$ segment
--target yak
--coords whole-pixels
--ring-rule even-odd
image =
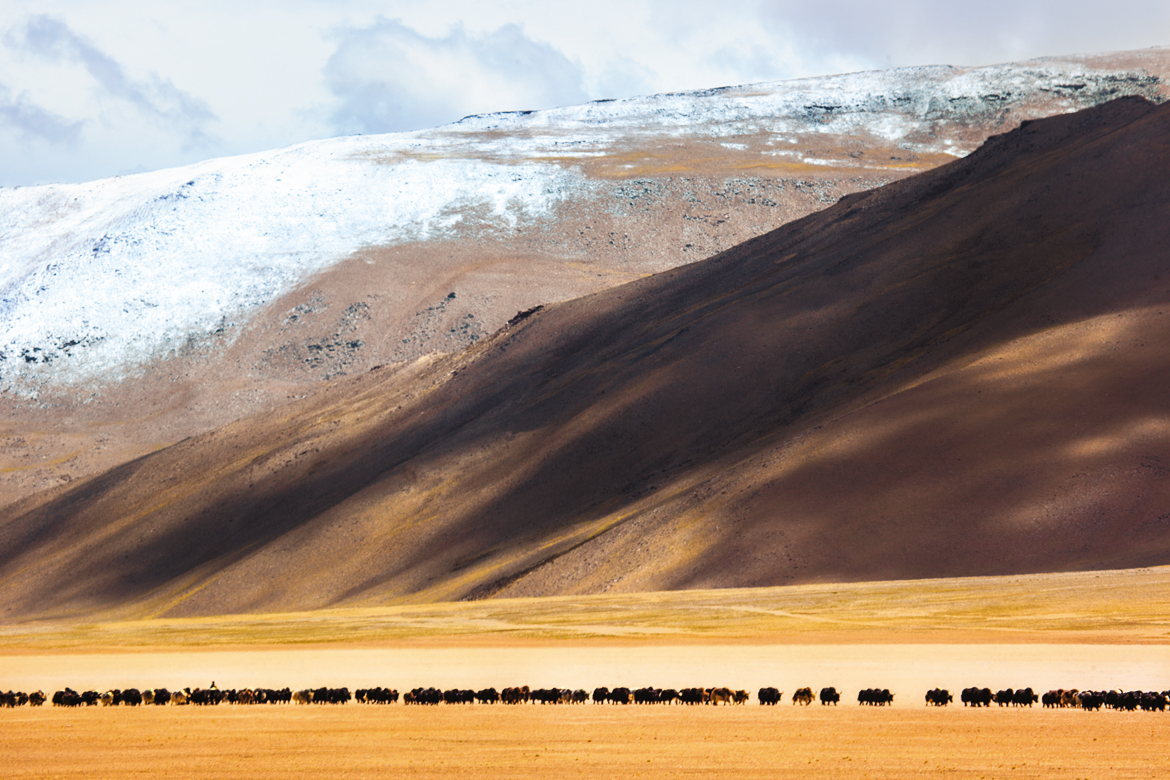
[[[884,706],[888,704],[892,705],[894,695],[887,689],[864,689],[858,693],[858,701],[859,705],[863,704],[871,706]]]
[[[946,706],[953,701],[953,696],[945,689],[940,689],[936,688],[927,692],[925,699],[927,705],[940,706]]]
[[[963,689],[961,696],[961,700],[965,706],[978,707],[988,707],[992,701],[993,695],[989,688],[970,687]]]
[[[760,705],[768,705],[773,706],[779,703],[782,699],[783,693],[774,687],[766,687],[759,689],[757,697]]]

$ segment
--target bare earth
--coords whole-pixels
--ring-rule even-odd
[[[131,679],[233,685],[335,683],[454,686],[503,685],[524,680],[536,686],[729,684],[735,686],[778,685],[789,694],[795,686],[837,683],[848,692],[840,707],[778,705],[726,707],[638,706],[373,706],[179,707],[0,710],[0,749],[6,777],[157,777],[161,770],[169,778],[346,777],[683,777],[730,771],[738,777],[905,777],[944,774],[957,777],[1159,777],[1170,765],[1164,747],[1170,735],[1170,715],[1081,710],[925,708],[920,694],[933,685],[1062,685],[1155,687],[1170,677],[1170,647],[1095,645],[773,645],[601,646],[575,645],[456,648],[318,648],[5,657],[7,682],[72,680],[102,687]],[[857,707],[848,693],[860,685],[888,686],[897,693],[894,708]]]
[[[687,777],[732,771],[738,777],[907,777],[911,776],[1113,778],[1159,777],[1168,765],[1164,747],[1170,732],[1170,718],[1143,714],[1085,713],[1076,711],[840,708],[619,708],[589,707],[443,708],[368,707],[192,710],[188,709],[4,712],[0,743],[7,777],[158,777],[181,778],[340,777]]]
[[[122,778],[397,777],[682,777],[732,772],[738,777],[901,777],[1147,778],[1166,774],[1170,714],[1002,708],[926,708],[922,696],[929,688],[1006,687],[1164,690],[1170,677],[1170,644],[1166,644],[1170,567],[1126,571],[540,599],[510,599],[281,615],[250,615],[105,623],[0,625],[0,689],[36,690],[206,686],[237,687],[480,687],[717,686],[749,689],[753,700],[745,706],[441,706],[367,705],[0,709],[0,763],[4,777]],[[794,688],[832,686],[844,692],[839,707],[792,706]],[[864,687],[887,687],[896,694],[892,708],[858,707],[855,692]],[[786,692],[778,707],[758,706],[755,692],[772,685]]]
[[[821,115],[791,122],[785,132],[767,132],[745,125],[741,134],[710,138],[701,126],[688,136],[652,125],[605,139],[600,156],[544,160],[583,172],[590,183],[546,221],[525,231],[472,229],[466,235],[403,245],[369,247],[249,316],[232,337],[208,337],[123,378],[77,387],[41,388],[36,401],[0,395],[0,506],[87,478],[184,439],[318,391],[339,377],[360,375],[370,368],[458,350],[496,331],[518,311],[578,297],[711,256],[819,210],[845,196],[893,182],[953,160],[952,153],[973,151],[990,135],[1011,131],[1020,121],[1058,114],[1094,103],[1089,94],[1074,95],[1086,69],[1113,84],[1112,93],[1132,80],[1146,83],[1144,95],[1161,101],[1170,94],[1170,49],[1154,49],[1037,61],[1035,68],[1071,68],[1065,88],[1024,91],[1008,82],[987,98],[997,107],[979,112],[935,110],[909,142],[896,142],[854,127],[846,134],[829,132]],[[447,138],[442,149],[459,149]]]

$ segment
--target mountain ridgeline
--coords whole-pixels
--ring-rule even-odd
[[[0,510],[0,616],[10,619],[80,615],[195,615],[460,599],[1118,568],[1170,563],[1170,421],[1163,390],[1170,381],[1170,107],[1126,97],[1079,113],[1037,120],[990,139],[968,158],[868,191],[697,263],[535,311],[464,350],[339,379],[304,399],[176,444],[46,496],[35,496]]]
[[[1027,120],[1070,113],[1129,95],[1160,103],[1170,99],[1170,47],[1137,51],[1056,57],[979,67],[922,66],[636,97],[532,112],[489,114],[418,132],[321,139],[282,149],[82,184],[0,188],[0,468],[0,507],[95,476],[128,461],[315,392],[321,383],[468,347],[499,329],[518,311],[577,298],[718,254],[856,194],[950,163]]]

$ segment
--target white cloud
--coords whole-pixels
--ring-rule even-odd
[[[13,98],[10,91],[0,83],[0,125],[16,133],[26,141],[40,141],[55,145],[66,145],[73,146],[77,144],[83,123],[79,121],[72,121],[34,103],[26,92]]]
[[[507,24],[487,34],[475,35],[458,24],[442,36],[425,36],[399,20],[380,19],[369,26],[340,30],[338,47],[323,67],[327,85],[337,101],[330,116],[338,133],[377,133],[417,129],[451,122],[469,114],[506,110],[530,110],[585,102],[589,97],[583,88],[579,67],[550,45],[530,39],[519,25]]]
[[[185,145],[192,146],[207,143],[206,125],[217,118],[204,101],[178,88],[169,80],[152,72],[147,80],[133,80],[118,61],[95,45],[91,40],[75,32],[62,20],[45,15],[37,15],[30,18],[23,27],[7,35],[7,44],[22,52],[39,56],[54,62],[72,63],[80,66],[104,95],[127,103],[143,115],[164,125],[183,136]]]
[[[1114,0],[1107,13],[1089,0],[994,0],[963,4],[926,0],[877,3],[854,0],[729,0],[715,7],[707,0],[600,0],[570,4],[512,0],[262,0],[245,3],[213,0],[9,0],[0,4],[0,177],[0,185],[90,179],[135,169],[180,165],[207,157],[269,149],[341,132],[423,128],[479,112],[544,108],[590,100],[918,64],[982,65],[1048,55],[1131,49],[1170,44],[1170,5],[1163,0]]]
[[[985,0],[974,4],[919,0],[876,3],[853,0],[767,0],[761,4],[761,24],[798,30],[807,46],[823,51],[846,52],[880,67],[929,64],[986,65],[1046,56],[1098,53],[1170,44],[1170,5],[1161,0],[1114,0],[1106,13],[1097,0]]]

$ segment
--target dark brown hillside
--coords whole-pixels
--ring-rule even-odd
[[[358,157],[375,170],[410,161],[436,171],[473,160],[492,165],[540,165],[551,178],[548,205],[503,219],[479,200],[473,175],[436,230],[415,234],[393,219],[338,256],[327,251],[307,277],[286,268],[283,256],[271,257],[276,276],[299,282],[265,304],[238,309],[210,334],[200,329],[172,338],[150,355],[130,349],[84,381],[76,371],[93,323],[60,313],[56,327],[76,334],[20,346],[43,359],[6,374],[0,392],[0,507],[54,487],[59,490],[138,457],[316,392],[321,383],[359,375],[376,366],[461,350],[500,328],[516,311],[573,299],[708,257],[835,203],[840,198],[941,166],[976,149],[990,136],[1014,129],[1024,120],[1075,112],[1128,94],[1160,103],[1170,98],[1170,47],[1048,59],[976,68],[939,66],[735,87],[526,115],[487,115],[416,135],[408,153],[389,137]],[[172,236],[215,233],[183,199],[171,216],[190,225]],[[59,214],[48,213],[24,238],[55,230]],[[337,183],[355,199],[381,195],[344,185]],[[65,290],[77,278],[64,273]],[[582,124],[580,110],[594,118]]]
[[[333,604],[522,595],[1102,568],[1170,562],[1170,418],[1162,389],[1170,385],[1170,284],[1165,249],[1170,243],[1170,109],[1128,98],[1076,114],[1035,121],[942,168],[860,195],[705,261],[541,310],[463,353],[335,383],[308,399],[161,450],[54,496],[9,506],[0,522],[0,600],[9,618],[78,613],[189,614],[314,608]]]

